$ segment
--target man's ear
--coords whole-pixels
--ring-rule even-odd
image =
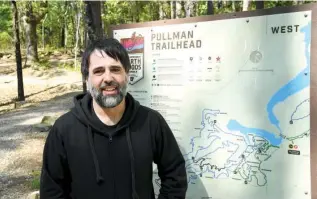
[[[89,84],[88,77],[87,77],[85,81],[87,90],[88,93],[90,89],[90,87],[92,85]]]
[[[126,72],[125,75],[125,79],[128,84],[129,82],[129,73]]]

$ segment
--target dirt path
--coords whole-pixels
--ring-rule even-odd
[[[32,172],[40,169],[41,165],[43,147],[47,132],[40,132],[32,126],[41,122],[43,116],[58,116],[68,111],[73,105],[73,96],[82,92],[80,72],[57,71],[48,71],[54,75],[49,76],[36,74],[26,70],[24,80],[25,94],[30,96],[26,99],[26,103],[19,109],[12,109],[13,103],[5,106],[0,106],[0,110],[5,108],[10,110],[5,112],[0,113],[0,199],[24,199],[28,193],[32,191],[28,185]],[[16,87],[17,83],[15,74],[0,76],[0,88],[2,92],[0,100],[0,104],[11,99],[16,95]]]

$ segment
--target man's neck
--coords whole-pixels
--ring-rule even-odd
[[[103,108],[98,105],[94,99],[93,100],[93,107],[96,114],[99,119],[105,124],[109,126],[111,126],[115,125],[119,122],[123,115],[126,107],[125,99],[123,99],[121,103],[115,107],[113,108]]]

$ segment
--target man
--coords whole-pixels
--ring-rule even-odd
[[[128,73],[131,66],[127,52],[116,39],[105,39],[92,43],[83,54],[81,70],[86,80],[88,90],[88,94],[81,94],[75,97],[75,107],[57,120],[49,133],[44,147],[43,162],[41,177],[40,199],[66,198],[87,199],[155,199],[152,181],[153,162],[157,164],[161,183],[158,199],[185,199],[187,187],[187,179],[184,159],[181,153],[174,136],[164,118],[156,111],[141,105],[127,92],[128,78]]]

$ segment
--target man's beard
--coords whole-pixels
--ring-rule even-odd
[[[113,108],[120,104],[123,100],[125,97],[127,93],[127,83],[123,83],[125,84],[121,87],[120,84],[114,81],[112,81],[108,83],[103,82],[100,87],[99,89],[95,87],[91,84],[89,80],[87,82],[87,88],[90,93],[97,103],[97,104],[103,108]],[[115,88],[118,93],[114,95],[103,95],[102,91],[108,86],[116,87]]]

